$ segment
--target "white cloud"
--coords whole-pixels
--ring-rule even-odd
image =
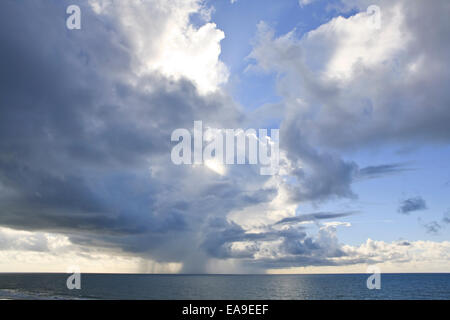
[[[447,58],[450,53],[450,46],[443,39],[450,34],[450,26],[443,21],[443,12],[450,12],[448,1],[436,1],[432,6],[422,1],[379,1],[382,19],[379,29],[369,23],[373,18],[366,13],[367,6],[359,5],[361,12],[347,18],[341,17],[333,19],[298,39],[293,31],[279,37],[265,24],[260,25],[256,44],[250,56],[257,61],[257,67],[280,74],[277,84],[277,91],[284,97],[285,113],[285,128],[293,137],[303,136],[313,145],[336,149],[366,147],[376,142],[415,141],[450,141],[450,135],[447,129],[450,113],[447,108],[450,98],[446,89],[450,81],[450,73],[447,67]]]
[[[226,66],[219,58],[221,51],[220,41],[224,39],[225,35],[214,23],[208,22],[210,13],[208,8],[204,7],[202,0],[164,0],[136,1],[90,0],[91,5],[97,13],[111,16],[118,21],[121,31],[130,42],[135,58],[135,70],[138,74],[143,75],[157,71],[166,76],[178,79],[185,77],[194,82],[201,93],[208,93],[216,90],[227,81],[229,72]],[[201,26],[197,27],[190,23],[190,17],[193,13],[201,16],[204,22]]]
[[[381,266],[385,272],[391,272],[395,267],[397,272],[449,272],[449,267],[448,262],[450,258],[450,241],[439,242],[427,241],[396,241],[392,242],[376,241],[369,239],[366,242],[358,246],[351,246],[347,245],[343,246],[343,250],[351,256],[356,256],[371,260],[371,264],[376,264]]]
[[[66,272],[69,267],[74,266],[78,266],[82,272],[109,273],[107,272],[122,273],[175,273],[180,271],[182,267],[182,263],[161,263],[136,255],[129,254],[115,250],[102,249],[72,244],[70,240],[67,236],[58,234],[41,232],[19,231],[7,228],[0,227],[0,272]]]
[[[402,7],[398,5],[383,11],[383,26],[378,29],[371,23],[372,17],[364,11],[348,18],[338,17],[310,32],[303,38],[300,44],[305,53],[305,62],[309,65],[315,64],[318,68],[314,71],[321,73],[328,78],[338,78],[338,80],[347,80],[353,77],[360,67],[369,68],[382,67],[384,63],[392,64],[392,57],[400,52],[406,45],[408,38],[402,31],[401,27],[403,22]],[[318,51],[323,53],[317,55]]]

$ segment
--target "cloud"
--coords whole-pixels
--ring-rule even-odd
[[[318,266],[331,265],[336,265],[335,259],[346,255],[338,241],[336,234],[337,228],[342,226],[349,227],[349,223],[336,221],[322,222],[327,220],[349,216],[352,212],[341,213],[317,212],[319,213],[303,214],[296,217],[286,218],[274,223],[246,230],[234,222],[221,219],[209,220],[209,231],[203,241],[203,246],[208,254],[215,258],[226,259],[237,259],[241,261],[241,265],[250,267],[251,272],[260,272],[270,268],[284,268],[295,265],[299,266],[314,265]],[[318,229],[317,234],[311,234],[307,227],[307,222],[314,223]]]
[[[450,210],[449,209],[446,213],[445,211],[442,221],[446,224],[450,224]]]
[[[256,222],[261,224],[272,223],[293,215],[298,204],[293,200],[292,191],[282,177],[264,177],[248,166],[236,166],[227,170],[227,176],[218,176],[204,167],[175,166],[170,161],[170,133],[177,128],[191,128],[195,120],[201,119],[206,126],[221,128],[240,128],[245,117],[230,97],[218,87],[213,90],[201,90],[200,76],[179,68],[172,75],[162,65],[168,62],[161,58],[165,49],[155,46],[154,42],[163,43],[179,30],[166,31],[167,24],[173,27],[173,14],[179,14],[189,30],[188,43],[201,28],[194,29],[185,18],[187,13],[204,8],[191,1],[172,11],[163,6],[156,9],[140,2],[112,7],[112,2],[81,2],[84,22],[82,31],[72,32],[54,26],[64,23],[64,1],[54,6],[42,1],[30,2],[25,7],[8,0],[0,14],[2,26],[0,36],[7,49],[0,52],[1,73],[0,82],[7,93],[1,96],[0,132],[2,136],[0,163],[0,225],[29,232],[47,232],[64,236],[73,246],[98,250],[114,250],[162,264],[180,264],[183,272],[206,272],[211,259],[244,258],[256,253],[253,247],[229,248],[234,243],[254,240],[261,236],[248,232],[248,228],[255,228]],[[313,191],[298,189],[306,200],[328,197],[326,182],[316,182],[309,178]],[[212,233],[204,221],[226,218],[236,222],[221,233]],[[204,47],[196,46],[199,55],[208,54],[211,61],[218,61],[218,54],[208,46],[220,40],[212,37]],[[286,238],[275,230],[263,235],[273,240]],[[12,36],[9,31],[23,26],[25,32]],[[154,17],[152,23],[143,21],[145,13]],[[242,211],[253,212],[255,219],[249,219],[251,215],[238,215]],[[29,11],[36,12],[36,20],[27,19]],[[167,3],[168,8],[179,3],[174,1]]]
[[[419,197],[410,198],[402,201],[399,208],[398,207],[398,212],[402,213],[403,214],[408,214],[415,211],[426,210],[427,206],[425,201],[422,197],[418,196]]]
[[[21,232],[10,230],[4,228],[0,228],[0,248],[2,251],[5,250],[33,251],[42,252],[49,250],[49,240],[47,236],[43,234],[37,233],[35,234],[31,233]]]
[[[353,161],[343,158],[340,154],[348,150],[366,150],[375,146],[388,145],[401,141],[409,143],[421,141],[430,136],[444,134],[445,121],[439,122],[450,115],[447,107],[447,95],[446,91],[413,88],[420,83],[428,83],[428,68],[417,69],[410,75],[413,62],[420,57],[425,57],[433,63],[440,63],[442,70],[446,70],[446,59],[442,56],[438,62],[432,57],[416,52],[422,50],[414,44],[426,36],[416,30],[401,4],[383,3],[383,23],[379,30],[370,24],[372,17],[364,10],[347,18],[337,17],[298,38],[295,30],[279,36],[263,21],[258,26],[258,32],[249,58],[254,60],[248,70],[260,70],[277,74],[276,91],[283,98],[280,103],[265,105],[258,114],[260,118],[268,117],[282,110],[280,147],[285,150],[290,168],[287,173],[296,178],[297,184],[290,187],[291,196],[294,201],[310,201],[319,202],[336,197],[357,198],[350,185],[357,179],[380,177],[388,173],[400,172],[409,169],[399,164],[386,164],[361,168]],[[426,109],[427,101],[420,92],[435,95],[437,104],[431,112],[418,116]],[[427,21],[440,14],[437,6],[428,13]],[[420,12],[421,2],[415,2],[407,8],[414,6]],[[440,51],[441,42],[437,41],[431,45]],[[422,128],[423,137],[418,137],[417,128]],[[392,114],[400,114],[393,125]],[[403,75],[408,81],[398,81],[399,75]],[[436,136],[435,143],[447,138]],[[438,25],[442,32],[446,33],[445,26]],[[443,88],[437,82],[433,88]],[[437,130],[435,120],[440,123]]]
[[[225,35],[214,23],[210,22],[210,11],[201,0],[168,0],[163,5],[161,0],[136,1],[125,2],[114,0],[90,0],[89,3],[100,17],[117,21],[117,28],[120,35],[127,39],[129,48],[134,54],[132,64],[135,71],[140,75],[150,74],[157,71],[168,77],[178,80],[183,77],[193,81],[201,93],[207,93],[217,90],[220,85],[227,82],[229,71],[223,62],[218,59],[221,52],[220,41],[224,39]],[[204,24],[197,28],[191,24],[189,19],[192,14],[198,14]]]
[[[114,266],[114,272],[123,273],[149,272],[156,273],[178,273],[182,266],[178,263],[160,263],[134,255],[118,251],[113,248],[107,249],[100,249],[88,246],[84,247],[72,244],[67,236],[51,233],[19,231],[7,228],[0,227],[0,270],[3,272],[35,272],[66,272],[70,266],[77,266],[83,272],[112,272],[110,266]]]
[[[448,3],[444,0],[436,2],[431,6],[421,1],[392,1],[361,2],[358,7],[360,12],[347,18],[337,17],[298,38],[295,31],[275,37],[273,31],[264,23],[260,24],[258,35],[250,58],[255,60],[253,67],[278,74],[277,91],[282,98],[285,111],[283,127],[294,138],[306,140],[312,145],[339,151],[366,149],[396,143],[420,144],[449,142],[450,136],[447,127],[450,117],[448,106],[450,95],[445,89],[450,80],[446,57],[450,52],[450,46],[441,39],[450,33],[450,28],[441,13],[450,11]],[[366,13],[367,3],[380,5],[382,15],[381,28],[374,28],[370,23],[372,18]],[[280,108],[275,103],[272,108]]]
[[[354,214],[354,212],[339,213],[319,212],[318,213],[304,214],[294,217],[285,218],[275,224],[288,224],[301,222],[318,220],[327,219],[339,218],[348,216]]]
[[[442,227],[438,222],[434,221],[431,222],[423,224],[424,228],[425,228],[427,233],[432,234],[438,234]]]
[[[396,241],[392,242],[376,241],[369,239],[365,243],[358,246],[344,246],[345,252],[351,257],[356,255],[364,259],[370,260],[372,264],[379,264],[389,262],[389,264],[401,264],[405,266],[412,265],[427,265],[433,261],[441,270],[445,270],[442,263],[448,258],[450,246],[450,242],[446,241],[441,242],[425,241],[408,241],[408,245],[404,246],[404,241]]]
[[[305,267],[312,272],[316,272],[330,266],[336,271],[343,272],[347,270],[366,270],[360,265],[375,264],[397,272],[412,265],[420,266],[421,270],[436,270],[445,271],[447,267],[446,259],[450,253],[450,242],[416,241],[408,241],[402,240],[390,242],[376,241],[369,239],[361,245],[347,245],[339,243],[336,232],[339,226],[350,226],[346,223],[336,222],[330,222],[318,226],[318,231],[316,235],[310,236],[304,227],[287,226],[279,230],[273,228],[256,234],[245,234],[243,230],[234,226],[224,224],[220,228],[216,225],[211,233],[217,232],[223,241],[217,242],[213,252],[220,255],[224,254],[228,257],[238,258],[253,266],[254,270],[266,270],[277,273],[294,273],[301,272],[300,267]],[[355,269],[351,266],[359,266],[360,269]],[[204,244],[212,244],[208,240]]]
[[[322,265],[333,264],[332,259],[346,254],[340,248],[335,234],[336,228],[339,224],[328,224],[320,227],[318,233],[315,237],[309,236],[303,226],[281,226],[281,224],[275,224],[257,232],[250,232],[246,231],[233,222],[224,222],[213,221],[210,225],[210,232],[206,237],[203,243],[209,254],[216,258],[239,258],[245,263],[253,267],[252,271],[259,270],[263,270],[269,267],[285,267],[293,264],[302,265]],[[314,221],[318,219],[327,219],[322,215],[318,214],[303,218],[303,221]],[[329,219],[335,215],[330,215]]]
[[[173,27],[174,13],[182,18],[195,9],[195,2],[177,8],[177,2],[164,2],[165,6],[138,5],[136,1],[128,7],[120,2],[120,17],[116,17],[108,2],[96,12],[85,2],[81,2],[84,22],[82,31],[70,32],[64,28],[64,9],[68,2],[49,3],[45,1],[28,2],[23,6],[13,1],[2,3],[0,39],[6,44],[0,54],[1,73],[0,82],[6,91],[1,97],[0,122],[0,173],[1,205],[0,225],[22,230],[63,234],[75,245],[107,250],[113,247],[161,263],[180,263],[186,268],[199,250],[198,236],[205,216],[223,216],[234,208],[265,200],[272,193],[241,191],[253,183],[257,185],[262,179],[259,175],[219,178],[203,167],[191,168],[174,166],[170,161],[170,133],[177,128],[191,128],[194,120],[202,119],[206,126],[231,128],[238,127],[242,115],[231,98],[220,90],[202,90],[201,75],[194,75],[185,70],[176,70],[176,74],[167,74],[160,59],[162,48],[155,46],[154,41],[178,30],[166,31],[166,27]],[[204,47],[195,46],[195,51],[207,61],[218,60],[218,52],[208,47],[219,38],[212,37]],[[196,29],[188,23],[189,41],[199,32],[205,36],[219,32],[206,23],[207,29]],[[139,24],[150,13],[152,23]],[[12,35],[9,30],[24,29],[20,35]],[[145,63],[155,63],[158,67],[150,70]],[[198,264],[205,264],[205,258],[199,254]],[[29,19],[29,12],[35,12],[34,19]],[[205,71],[209,65],[196,66]],[[129,31],[139,38],[131,38]]]
[[[270,272],[293,273],[303,271],[292,267],[304,266],[317,268],[307,270],[324,270],[328,266],[333,266],[333,271],[358,270],[365,270],[364,264],[376,264],[382,267],[383,272],[406,270],[412,265],[418,270],[440,272],[447,271],[450,242],[414,241],[397,241],[389,242],[369,240],[358,246],[342,245],[336,244],[335,227],[324,226],[317,238],[309,238],[300,230],[283,230],[284,236],[295,241],[271,242],[269,236],[262,235],[235,236],[241,234],[238,228],[230,232],[228,238],[252,241],[266,240],[256,246],[250,243],[240,243],[228,247],[228,253],[243,259],[248,258],[248,253],[254,254],[254,258],[247,261],[254,269],[243,269],[233,264],[234,259],[228,259],[225,264],[212,259],[209,268],[213,272],[226,265],[226,273],[231,270],[251,272],[268,268]],[[0,270],[7,272],[26,272],[30,270],[37,272],[65,272],[69,266],[76,265],[84,272],[111,272],[109,266],[114,265],[114,272],[142,272],[173,273],[181,271],[182,265],[178,263],[162,263],[141,256],[111,248],[107,249],[72,244],[67,236],[56,234],[18,231],[6,228],[0,228],[0,237],[2,245],[0,252]],[[225,227],[224,222],[216,221],[211,223],[216,228]],[[43,245],[36,246],[36,243],[46,243]]]
[[[373,264],[377,265],[380,269],[382,273],[396,273],[400,272],[404,273],[425,272],[448,272],[448,262],[450,242],[446,241],[441,242],[425,241],[399,241],[387,242],[368,239],[365,243],[355,246],[344,246],[344,250],[348,255],[336,260],[335,265],[327,266],[316,266],[292,267],[281,269],[269,269],[268,273],[285,273],[289,274],[310,273],[365,273],[368,265]],[[352,264],[348,262],[360,260],[360,263]]]
[[[315,1],[317,0],[299,0],[299,5],[302,7],[310,4]]]
[[[351,188],[351,184],[357,179],[371,175],[375,177],[374,171],[387,173],[388,169],[394,170],[396,164],[376,168],[372,167],[360,169],[356,162],[349,160],[343,160],[338,153],[327,149],[320,143],[315,143],[308,126],[315,123],[315,119],[310,116],[318,113],[312,109],[316,103],[308,100],[309,92],[316,92],[321,97],[329,95],[329,90],[323,86],[323,92],[317,92],[322,89],[320,83],[313,83],[321,77],[316,77],[302,60],[304,56],[303,42],[295,38],[294,31],[275,39],[274,32],[264,23],[260,23],[258,27],[258,33],[253,50],[249,57],[257,61],[256,67],[270,72],[274,71],[280,74],[277,85],[278,90],[283,99],[282,106],[285,111],[280,128],[280,147],[286,151],[287,174],[295,177],[297,184],[292,184],[289,191],[293,201],[311,201],[318,202],[335,197],[357,198]],[[269,106],[265,106],[263,111],[271,114]],[[279,109],[281,104],[273,104],[273,108]],[[341,137],[341,132],[335,134]],[[399,164],[397,169],[401,169]]]
[[[337,17],[298,38],[296,29],[278,36],[266,22],[261,22],[249,57],[253,62],[246,70],[274,73],[276,77],[276,91],[283,101],[265,105],[257,113],[259,119],[269,118],[282,110],[280,147],[286,151],[287,173],[296,179],[287,186],[291,200],[301,203],[306,201],[319,202],[335,197],[357,198],[351,187],[354,181],[365,178],[377,178],[411,169],[406,164],[392,163],[362,167],[341,155],[346,152],[369,150],[404,143],[414,145],[448,142],[450,137],[445,129],[450,113],[447,107],[450,97],[442,85],[450,80],[446,59],[442,52],[450,53],[450,48],[437,37],[428,38],[421,28],[425,27],[439,35],[450,34],[449,25],[442,20],[442,11],[448,11],[448,4],[442,0],[432,7],[419,1],[403,1],[396,3],[382,1],[374,3],[358,3],[358,13],[346,17]],[[426,203],[421,197],[405,200],[399,210],[404,214],[426,208]],[[382,12],[382,28],[376,28],[371,24],[372,18],[366,11],[369,4],[380,5]],[[317,257],[302,258],[305,264],[336,263],[336,259],[321,259]],[[269,259],[274,265],[282,261],[294,267],[297,262],[296,256],[286,256],[279,259]],[[361,256],[354,259],[348,258],[348,263],[359,263]],[[427,11],[428,17],[422,17],[422,11]],[[292,214],[284,219],[295,219]]]
[[[413,170],[406,165],[407,164],[398,163],[394,163],[390,164],[386,164],[374,166],[370,166],[362,168],[359,171],[359,175],[363,178],[378,178],[387,175],[399,173],[411,170]]]
[[[450,216],[449,218],[450,213],[449,212],[445,212],[442,219],[442,223],[435,221],[433,221],[425,223],[421,223],[424,228],[425,228],[426,232],[433,235],[437,235],[442,229],[446,227],[446,225],[450,223]]]

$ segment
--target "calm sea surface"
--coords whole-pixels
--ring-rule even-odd
[[[81,290],[68,290],[66,286],[67,274],[0,274],[0,299],[171,299],[236,299],[240,300],[255,299],[410,299],[450,299],[450,274],[381,274],[381,290],[368,290],[366,286],[367,274],[313,275],[149,275],[81,274]]]

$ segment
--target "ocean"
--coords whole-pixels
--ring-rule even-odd
[[[0,275],[0,299],[127,299],[150,300],[265,300],[270,299],[279,300],[366,299],[450,299],[450,274],[381,274],[381,289],[369,290],[365,284],[370,274],[332,274],[298,275],[160,275],[138,274],[81,274],[81,290],[67,290],[66,281],[70,274],[33,274],[5,273]]]

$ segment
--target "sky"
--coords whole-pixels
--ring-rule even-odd
[[[369,265],[377,265],[382,272],[450,272],[450,127],[450,69],[447,62],[450,55],[450,3],[446,0],[425,1],[417,0],[294,0],[272,1],[244,0],[71,0],[1,0],[0,13],[0,272],[64,272],[75,265],[83,272],[142,273],[365,273]],[[176,165],[171,161],[172,131],[182,128],[193,131],[194,121],[202,121],[204,128],[279,129],[280,173],[269,176],[259,174],[258,165]],[[81,10],[81,29],[67,29],[67,6],[77,4]]]

